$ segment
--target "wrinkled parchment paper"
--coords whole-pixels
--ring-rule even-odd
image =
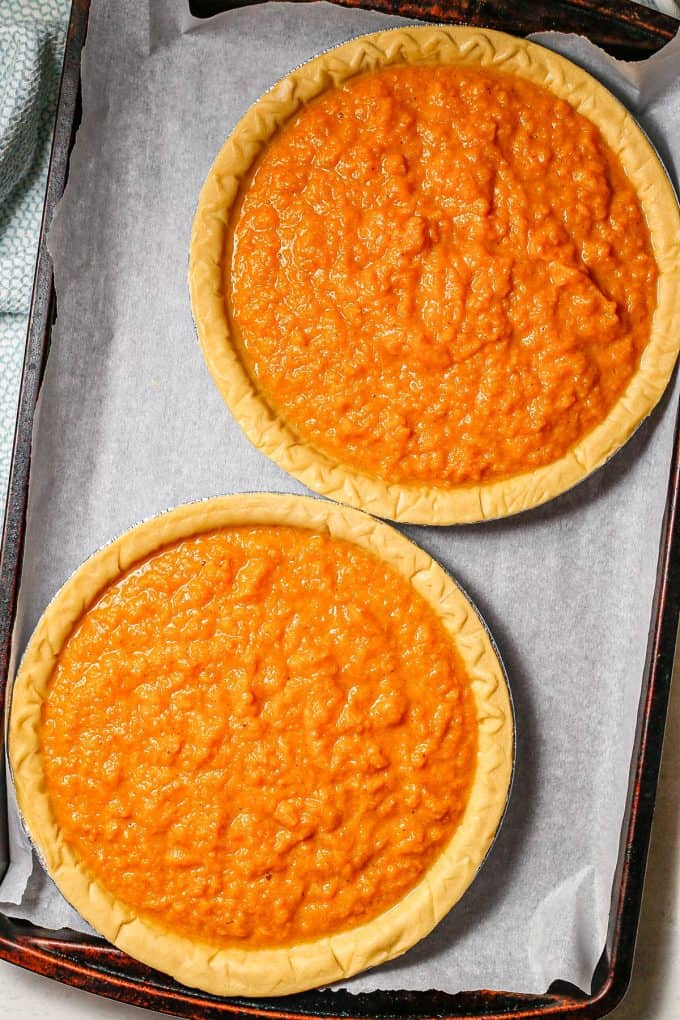
[[[241,9],[204,22],[190,18],[185,0],[94,0],[83,66],[84,114],[71,164],[69,183],[50,232],[59,311],[35,426],[28,529],[15,642],[18,656],[49,598],[86,556],[137,521],[186,500],[243,490],[305,491],[248,444],[223,404],[201,357],[191,319],[186,281],[188,240],[198,192],[216,153],[241,113],[278,78],[316,53],[358,34],[405,23],[401,19],[326,5],[272,4]],[[432,934],[404,957],[346,983],[351,990],[493,988],[541,993],[557,978],[587,989],[604,944],[644,662],[678,390],[676,385],[622,453],[582,485],[549,505],[514,519],[472,527],[403,529],[454,574],[486,616],[507,667],[516,708],[518,735],[516,779],[506,820],[485,866],[464,898]],[[644,65],[617,65],[581,38],[549,34],[538,38],[592,70],[638,115],[677,180],[680,167],[680,37]],[[0,889],[0,910],[55,928],[89,930],[47,879],[18,823],[10,788],[10,868]]]

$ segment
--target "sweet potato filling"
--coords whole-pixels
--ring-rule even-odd
[[[41,741],[48,793],[58,826],[91,873],[131,910],[176,932],[223,945],[280,946],[351,928],[378,915],[406,894],[443,850],[462,818],[475,769],[478,723],[468,675],[453,641],[433,609],[401,574],[354,544],[291,526],[249,526],[204,533],[158,552],[111,585],[81,619],[61,653],[43,707]]]
[[[656,300],[657,268],[637,194],[595,125],[549,91],[514,75],[471,67],[415,66],[391,68],[360,76],[312,101],[273,137],[245,184],[234,217],[226,266],[227,308],[245,365],[259,390],[299,437],[340,462],[390,482],[464,485],[509,477],[557,461],[605,418],[633,375],[647,341]]]

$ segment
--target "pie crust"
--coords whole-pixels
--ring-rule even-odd
[[[123,951],[185,984],[219,995],[278,996],[337,981],[398,956],[431,931],[467,888],[486,855],[504,813],[513,770],[514,730],[511,702],[504,672],[486,628],[464,594],[431,557],[393,529],[358,511],[307,497],[265,494],[225,496],[180,507],[133,528],[87,560],[57,594],[43,614],[28,645],[14,685],[9,725],[9,756],[20,810],[47,870],[62,893],[97,931]],[[478,729],[477,765],[464,815],[451,840],[420,881],[400,901],[374,919],[348,931],[287,948],[261,949],[224,948],[179,935],[135,914],[87,871],[56,823],[46,787],[41,750],[41,708],[59,654],[78,621],[103,590],[136,563],[158,549],[199,533],[228,526],[258,523],[296,526],[348,540],[378,556],[407,578],[433,608],[452,637],[467,669],[477,713]]]
[[[680,344],[680,212],[669,178],[650,143],[627,110],[593,77],[566,59],[534,43],[494,31],[462,27],[424,26],[393,30],[360,37],[315,58],[284,78],[250,108],[222,147],[201,191],[191,237],[189,275],[192,309],[202,350],[216,385],[250,441],[293,476],[318,493],[397,521],[430,524],[464,523],[506,516],[537,506],[567,490],[609,459],[625,442],[659,400],[671,376]],[[635,187],[648,226],[658,267],[657,300],[650,337],[635,374],[604,420],[559,459],[543,467],[488,483],[442,487],[420,484],[389,483],[333,459],[298,437],[256,388],[233,342],[226,304],[223,264],[228,240],[230,216],[237,203],[241,183],[275,132],[309,100],[359,74],[398,64],[436,64],[478,65],[510,72],[547,88],[597,125]]]

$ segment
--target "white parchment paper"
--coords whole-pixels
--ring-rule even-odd
[[[19,655],[49,598],[84,558],[131,524],[180,502],[227,492],[250,490],[305,491],[248,444],[212,384],[195,339],[186,284],[188,239],[198,192],[217,151],[240,115],[280,76],[320,51],[361,33],[405,23],[400,19],[322,4],[271,4],[238,10],[205,22],[190,18],[185,0],[94,0],[83,66],[83,120],[72,159],[69,182],[50,233],[59,311],[35,425],[28,528],[14,651]],[[580,487],[543,508],[511,520],[461,528],[404,529],[451,571],[475,600],[491,627],[508,670],[517,712],[518,738],[516,778],[506,822],[485,866],[466,896],[430,936],[401,959],[348,982],[351,990],[494,988],[539,993],[559,978],[587,989],[604,943],[641,684],[677,400],[676,386],[615,460]],[[550,34],[540,39],[592,70],[638,115],[677,180],[680,167],[680,37],[645,64],[620,66],[580,38]],[[0,888],[0,910],[54,928],[89,930],[47,879],[17,820],[10,789],[11,866]]]

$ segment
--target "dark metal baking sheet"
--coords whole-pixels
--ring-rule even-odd
[[[448,995],[434,991],[367,994],[316,991],[280,1000],[223,1000],[185,988],[100,941],[65,931],[53,932],[0,915],[0,958],[76,986],[134,1004],[193,1018],[239,1015],[381,1017],[602,1017],[622,998],[630,976],[640,907],[680,609],[680,523],[677,516],[680,487],[680,444],[676,427],[647,654],[629,788],[606,945],[588,994],[559,981],[541,996],[479,990]],[[80,55],[86,34],[90,0],[73,0],[36,271],[0,558],[0,716],[3,711],[25,528],[32,427],[41,378],[48,352],[55,307],[51,267],[45,243],[51,217],[66,182],[68,159],[80,116],[79,91]],[[475,4],[467,0],[337,0],[346,6],[359,6],[431,20],[481,24],[522,34],[548,29],[581,32],[617,56],[632,59],[648,56],[672,37],[678,26],[674,19],[620,0],[556,0],[528,5],[481,0]],[[194,15],[207,17],[230,6],[222,0],[189,0]],[[0,875],[7,864],[7,848],[2,843],[4,819],[0,818]]]

